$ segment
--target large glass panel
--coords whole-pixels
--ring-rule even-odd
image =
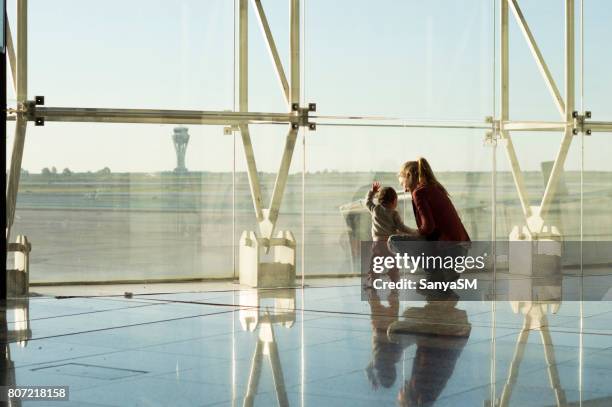
[[[612,40],[612,26],[608,23],[612,18],[612,10],[608,2],[604,0],[583,0],[584,26],[584,36],[583,40],[584,54],[584,109],[592,112],[594,120],[603,120],[612,121],[612,105],[609,100],[612,92],[612,83],[610,79],[609,68],[612,57],[609,51],[609,45]]]
[[[330,371],[330,379],[325,381],[309,379],[315,374],[306,375],[306,391],[348,399],[367,399],[390,404],[411,405],[413,400],[430,404],[438,400],[451,400],[458,405],[476,405],[487,399],[489,374],[491,329],[482,323],[490,316],[488,303],[481,301],[433,301],[425,291],[415,293],[408,302],[402,289],[379,294],[379,290],[368,290],[368,298],[357,297],[362,280],[358,278],[335,280],[306,279],[308,286],[326,287],[307,291],[304,298],[306,309],[324,312],[305,327],[304,337],[307,344],[318,341],[321,336],[333,338],[333,342],[305,350],[309,372]],[[489,240],[491,236],[491,149],[484,144],[484,131],[459,129],[409,129],[405,128],[320,125],[315,133],[307,133],[306,152],[305,276],[354,276],[361,272],[360,242],[371,240],[371,216],[364,205],[365,195],[375,180],[394,188],[401,194],[398,210],[407,226],[416,227],[409,193],[404,195],[396,176],[403,162],[422,156],[427,158],[440,182],[448,189],[452,200],[473,240]],[[441,330],[452,326],[453,335],[439,335]],[[340,383],[347,380],[352,382],[350,391]],[[337,343],[351,343],[346,347],[338,347]],[[333,358],[337,363],[327,363]]]
[[[361,0],[355,1],[337,1],[311,0],[306,3],[306,55],[305,76],[307,101],[317,103],[319,112],[329,115],[346,115],[395,116],[425,119],[462,120],[482,120],[491,114],[493,87],[493,3],[488,1],[408,1],[388,0],[373,2]]]
[[[196,126],[48,123],[43,127],[28,127],[13,236],[25,234],[33,244],[30,282],[78,282],[232,277],[231,239],[232,223],[232,139],[223,136],[223,130],[218,126]],[[182,160],[176,148],[186,151]]]
[[[531,50],[529,41],[525,38],[519,20],[509,7],[508,25],[509,33],[509,98],[510,102],[509,111],[512,120],[559,121],[563,119],[555,103],[549,87],[540,70],[535,55]],[[530,31],[534,39],[534,46],[538,48],[545,64],[550,72],[552,80],[561,95],[565,95],[564,70],[564,8],[562,3],[549,1],[517,1],[516,3],[522,13],[526,26]],[[555,25],[549,22],[556,21]]]
[[[267,45],[267,40],[259,20],[259,15],[254,6],[255,2],[249,2],[249,25],[248,29],[249,41],[248,63],[249,77],[249,110],[260,112],[284,112],[289,111],[289,105],[276,70],[276,66]],[[291,82],[290,48],[289,49],[290,31],[289,19],[290,11],[290,1],[263,0],[261,4],[272,38],[271,44],[276,48],[283,72],[288,84]],[[300,61],[302,66],[304,61]]]
[[[612,180],[612,164],[608,158],[608,152],[612,143],[612,133],[594,133],[590,136],[584,136],[584,170],[583,221],[583,235],[585,241],[612,241],[612,226],[611,222],[612,209],[610,205]]]
[[[52,1],[30,0],[29,5],[29,95],[45,95],[48,106],[216,110],[231,109],[233,96],[233,2],[224,0],[137,1],[126,2],[115,0],[94,3],[65,0]]]
[[[403,163],[422,156],[428,159],[440,181],[447,188],[472,240],[489,240],[491,228],[490,188],[491,150],[483,146],[484,132],[475,130],[413,129],[370,127],[330,126],[320,125],[315,133],[308,133],[307,139],[306,186],[306,275],[350,275],[359,273],[359,245],[361,241],[371,240],[370,215],[364,205],[366,194],[374,181],[379,181],[385,186],[392,186],[401,194],[399,210],[408,226],[416,227],[409,194],[403,194],[396,175]]]

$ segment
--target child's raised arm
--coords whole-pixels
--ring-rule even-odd
[[[379,191],[381,185],[379,181],[374,181],[371,188],[368,192],[366,196],[366,206],[371,213],[374,210],[375,206],[373,199],[374,195]]]

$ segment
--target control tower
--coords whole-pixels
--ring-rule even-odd
[[[173,134],[172,138],[177,158],[177,166],[174,170],[175,173],[184,173],[188,172],[188,171],[185,165],[185,157],[186,151],[190,137],[188,133],[188,128],[184,127],[176,127]]]

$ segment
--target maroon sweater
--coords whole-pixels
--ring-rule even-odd
[[[470,241],[470,238],[460,219],[458,214],[450,199],[440,187],[433,185],[419,185],[412,193],[412,201],[413,209],[419,233],[424,236],[429,240],[452,241]]]

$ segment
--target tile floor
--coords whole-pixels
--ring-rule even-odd
[[[112,294],[126,288],[102,289],[98,296],[57,298],[59,288],[39,289],[44,295],[2,306],[0,338],[8,356],[2,365],[3,384],[21,386],[44,385],[69,385],[70,402],[22,402],[23,406],[240,406],[244,405],[337,406],[425,405],[448,406],[487,406],[494,397],[498,405],[537,406],[612,406],[612,302],[563,302],[556,313],[545,313],[546,327],[523,330],[523,346],[516,347],[526,316],[512,311],[510,304],[472,301],[453,303],[433,313],[425,301],[396,302],[393,298],[375,298],[362,302],[359,279],[313,280],[304,290],[248,290],[232,284],[194,285],[136,288],[132,298]],[[414,334],[414,324],[425,324],[433,333],[440,327],[468,326],[468,336]],[[460,317],[449,322],[444,319],[454,313]]]

